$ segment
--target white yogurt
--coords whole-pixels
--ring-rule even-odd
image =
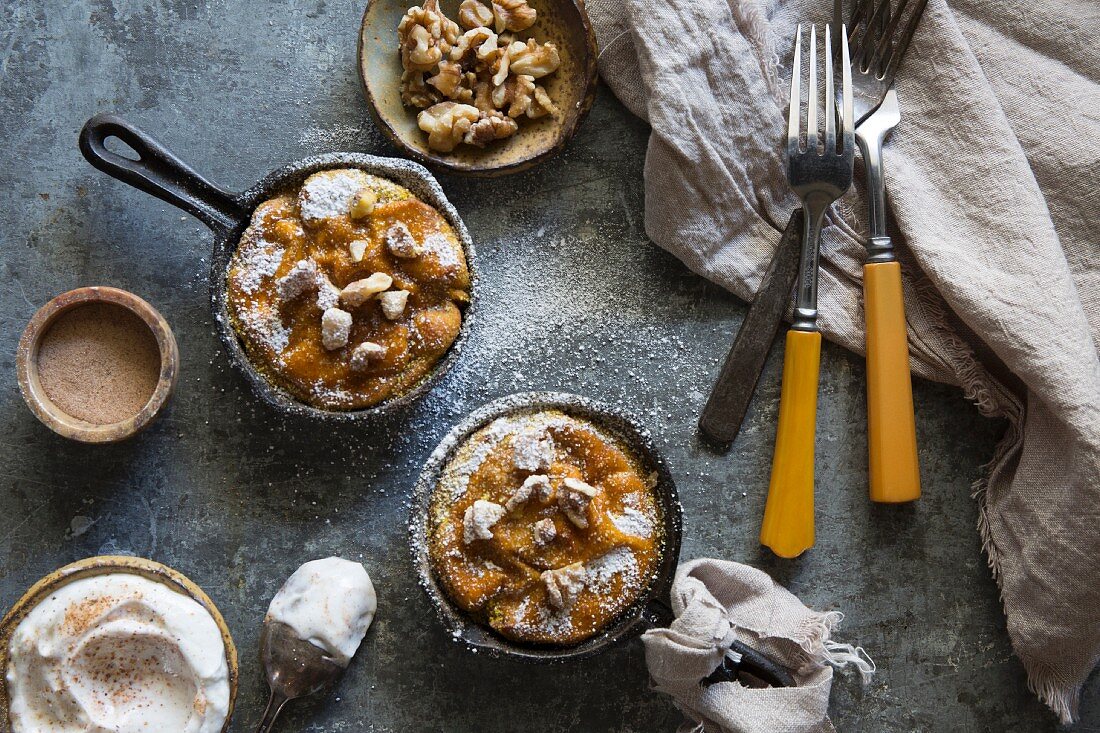
[[[32,609],[15,630],[10,643],[10,662],[6,673],[13,733],[146,733],[156,731],[179,733],[219,733],[228,717],[230,690],[224,641],[214,618],[199,603],[162,583],[129,573],[116,573],[81,579],[64,585]]]
[[[335,557],[305,563],[293,573],[273,599],[268,610],[268,618],[285,624],[295,631],[299,638],[306,640],[324,651],[341,666],[347,666],[359,647],[374,617],[377,603],[375,591],[369,576],[362,564]]]

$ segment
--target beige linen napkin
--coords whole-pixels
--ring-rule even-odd
[[[678,568],[671,595],[672,606],[677,618],[668,627],[647,631],[643,636],[647,665],[657,690],[672,695],[678,706],[692,722],[681,729],[709,733],[834,733],[827,711],[834,667],[854,665],[866,681],[875,668],[862,649],[833,641],[830,636],[843,615],[836,611],[819,613],[804,606],[796,597],[758,569],[732,562],[705,559],[686,562]],[[734,682],[700,685],[721,663],[735,639],[763,653],[792,672],[797,686],[792,688],[753,688]]]
[[[1007,418],[1009,428],[973,492],[980,506],[979,532],[1002,593],[1010,637],[1037,694],[1067,723],[1075,717],[1081,685],[1100,657],[1100,209],[1097,191],[1100,173],[1099,3],[1084,0],[931,0],[896,81],[904,118],[884,151],[890,211],[902,260],[912,368],[919,376],[959,385],[985,415]],[[647,234],[693,269],[745,299],[751,299],[794,201],[786,186],[779,145],[795,22],[828,22],[833,4],[825,0],[587,0],[602,48],[601,74],[618,96],[652,125],[645,169]],[[819,322],[827,338],[863,353],[861,270],[867,211],[858,189],[833,210],[824,236]]]

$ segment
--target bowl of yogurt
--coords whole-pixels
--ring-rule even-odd
[[[18,733],[76,733],[91,730],[130,731],[171,731],[175,733],[223,733],[227,730],[237,692],[238,668],[236,649],[224,620],[205,592],[181,574],[161,564],[143,558],[98,556],[64,567],[36,583],[0,622],[0,664],[5,672],[0,687],[0,729]]]

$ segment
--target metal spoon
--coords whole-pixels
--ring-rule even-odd
[[[286,703],[294,699],[318,693],[336,681],[346,669],[327,655],[325,651],[311,643],[298,637],[293,629],[284,623],[267,618],[264,622],[261,637],[261,657],[271,693],[265,714],[255,733],[269,733]]]

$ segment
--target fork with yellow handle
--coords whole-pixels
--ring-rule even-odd
[[[787,332],[778,423],[769,490],[759,540],[780,557],[795,558],[814,544],[814,461],[821,336],[817,326],[817,289],[820,236],[826,210],[851,186],[854,157],[851,75],[846,34],[841,31],[842,118],[841,147],[838,143],[830,27],[825,26],[824,143],[819,150],[816,27],[812,26],[809,53],[805,150],[801,145],[801,25],[796,35],[787,137],[787,180],[803,204],[804,226],[792,329]]]
[[[889,503],[909,502],[921,496],[914,414],[900,270],[886,226],[885,187],[882,156],[884,139],[902,119],[893,80],[927,5],[927,0],[904,1],[895,5],[891,0],[850,0],[845,30],[853,66],[855,136],[866,169],[869,206],[870,239],[864,273],[865,325],[866,330],[869,490],[871,501]],[[845,17],[845,0],[834,0],[834,24],[839,28]]]

